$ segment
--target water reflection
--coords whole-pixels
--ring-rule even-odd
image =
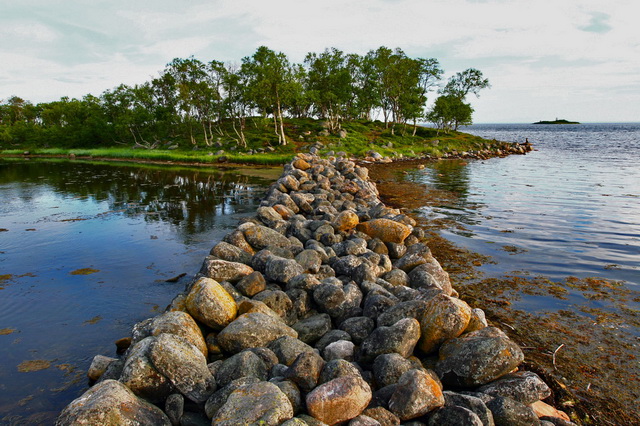
[[[129,334],[132,324],[160,312],[198,269],[205,255],[243,217],[254,213],[269,184],[281,174],[280,168],[221,170],[198,168],[173,168],[153,166],[121,165],[60,161],[0,161],[0,265],[0,424],[51,424],[61,408],[81,393],[87,386],[85,372],[95,354],[115,355],[114,341]],[[181,282],[171,283],[165,281],[183,273],[188,274]]]

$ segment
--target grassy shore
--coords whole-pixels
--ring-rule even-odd
[[[360,121],[344,123],[345,135],[328,134],[320,121],[311,119],[290,119],[285,122],[285,132],[288,138],[288,145],[279,145],[271,127],[264,123],[248,125],[245,133],[248,147],[240,147],[230,130],[221,129],[220,136],[210,146],[201,142],[196,144],[168,140],[160,143],[154,149],[136,148],[121,144],[107,147],[73,148],[30,146],[0,146],[1,156],[29,155],[50,157],[71,156],[83,158],[122,159],[148,161],[214,164],[221,162],[261,165],[275,165],[287,163],[297,152],[308,152],[315,145],[320,154],[342,151],[356,157],[364,157],[371,150],[394,159],[423,157],[427,155],[436,158],[455,152],[500,148],[504,143],[485,139],[461,132],[442,133],[432,128],[418,127],[414,135],[412,126],[396,125],[394,129],[379,121]]]

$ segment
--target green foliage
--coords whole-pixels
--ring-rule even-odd
[[[349,54],[333,48],[320,53],[309,53],[303,64],[292,64],[285,54],[260,46],[253,55],[243,58],[240,64],[201,61],[193,57],[173,59],[154,79],[132,86],[122,84],[95,97],[88,95],[81,99],[62,98],[56,101],[34,105],[14,95],[0,105],[0,148],[34,147],[93,148],[123,146],[157,150],[230,150],[234,147],[239,152],[277,147],[283,155],[293,153],[300,142],[311,142],[314,137],[336,137],[341,129],[361,125],[356,122],[383,115],[385,125],[376,137],[418,135],[421,131],[417,124],[426,117],[425,107],[429,92],[435,89],[443,74],[437,59],[410,58],[400,49],[379,48],[364,55]],[[464,100],[467,93],[476,93],[489,85],[479,70],[469,69],[452,77],[442,93]],[[452,128],[470,121],[471,107],[465,104],[467,109],[460,107]],[[318,118],[326,123],[323,129],[317,122],[306,118]]]
[[[438,129],[448,132],[452,130],[457,130],[460,125],[468,125],[472,123],[472,116],[473,108],[468,104],[464,103],[462,99],[452,95],[443,95],[438,98],[430,112],[427,115],[427,119],[436,125]]]

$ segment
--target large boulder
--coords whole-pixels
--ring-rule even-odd
[[[288,248],[292,243],[283,235],[265,226],[255,225],[244,229],[243,233],[246,240],[256,251],[261,250],[269,246],[275,246],[284,248]],[[293,203],[294,207],[295,203]]]
[[[527,405],[546,398],[551,395],[551,390],[537,374],[529,371],[522,371],[506,375],[495,381],[481,387],[477,391],[490,395],[508,397]]]
[[[236,303],[232,296],[217,282],[210,278],[203,277],[195,282],[187,296],[186,301],[186,306],[188,311],[194,318],[215,330],[221,330],[235,319],[237,312],[237,308]]]
[[[354,228],[358,225],[359,221],[359,217],[354,211],[350,210],[344,210],[337,215],[333,220],[332,224],[337,231],[346,231],[350,230]]]
[[[164,375],[155,367],[150,358],[151,349],[157,338],[155,337],[147,337],[138,342],[130,349],[119,378],[119,381],[126,385],[129,389],[137,395],[151,402],[161,402],[170,394],[174,391],[174,387],[168,378]]]
[[[132,425],[163,425],[170,426],[171,422],[162,410],[138,397],[122,383],[114,380],[106,380],[92,387],[81,396],[70,403],[61,413],[56,422],[56,426],[77,425],[100,425],[109,426]]]
[[[207,256],[204,261],[200,271],[201,274],[218,282],[227,281],[234,283],[239,281],[245,276],[253,272],[253,268],[243,263],[235,262],[219,259],[214,256]]]
[[[266,260],[265,271],[265,275],[268,280],[287,284],[292,278],[305,272],[301,265],[293,259],[288,259],[276,256],[271,256]]]
[[[459,299],[450,297],[442,293],[427,301],[425,308],[422,312],[420,320],[421,338],[419,346],[421,350],[427,354],[438,350],[439,346],[446,340],[460,336],[469,323],[471,316],[471,309],[467,303]]]
[[[245,349],[265,346],[270,342],[283,336],[288,336],[297,338],[297,332],[275,317],[258,312],[253,312],[242,315],[232,322],[219,333],[217,337],[218,342],[225,351],[232,353],[237,353]]]
[[[267,382],[260,382],[242,386],[230,394],[225,403],[216,413],[211,424],[215,426],[230,426],[256,424],[270,426],[278,425],[293,417],[293,406],[287,397],[275,384]]]
[[[245,350],[226,359],[222,363],[217,369],[215,373],[216,383],[220,386],[225,386],[237,379],[245,377],[254,377],[261,381],[266,381],[268,377],[268,372],[267,367],[262,359],[256,354],[248,350]]]
[[[171,381],[174,386],[186,397],[197,403],[204,402],[216,389],[216,383],[207,366],[207,360],[197,347],[185,340],[173,334],[163,333],[152,343],[149,357],[156,369]]]
[[[220,241],[211,251],[210,254],[223,260],[233,262],[248,264],[251,262],[252,254],[238,247],[224,241]]]
[[[358,416],[368,405],[372,397],[372,393],[368,384],[361,377],[352,375],[336,378],[317,387],[306,396],[306,402],[308,413],[315,418],[329,425],[332,425],[352,419]]]
[[[360,223],[356,227],[356,229],[368,235],[373,238],[377,238],[384,242],[401,243],[411,234],[411,228],[399,222],[388,219],[381,218],[379,219],[374,219]]]
[[[207,345],[200,329],[195,321],[188,313],[180,311],[167,312],[153,319],[153,321],[150,326],[150,334],[153,336],[158,336],[163,333],[168,333],[176,335],[184,339],[198,348],[206,358],[208,354]]]
[[[439,358],[435,370],[444,384],[456,387],[477,387],[493,381],[512,371],[524,360],[524,356],[519,346],[508,338],[502,331],[494,327],[488,327],[447,341],[440,347]]]
[[[378,327],[362,342],[358,356],[358,360],[364,363],[371,363],[377,356],[388,353],[397,353],[406,358],[412,354],[414,348],[420,337],[420,326],[417,320],[409,317],[399,321],[392,326],[386,327]]]
[[[401,420],[405,421],[422,416],[435,409],[444,405],[445,401],[440,385],[430,373],[420,369],[412,369],[403,374],[399,379],[398,384],[389,401],[389,410],[398,416]]]

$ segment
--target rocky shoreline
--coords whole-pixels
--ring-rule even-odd
[[[341,156],[324,158],[302,153],[284,167],[283,175],[270,189],[255,217],[241,224],[213,248],[196,277],[163,314],[136,324],[130,337],[116,343],[123,354],[119,359],[96,355],[88,374],[97,383],[63,410],[56,424],[115,424],[218,425],[259,424],[313,425],[347,423],[351,425],[465,425],[571,424],[567,415],[546,404],[552,390],[534,373],[517,369],[524,359],[521,349],[498,328],[488,326],[481,309],[472,309],[458,297],[447,275],[424,242],[424,232],[412,218],[381,204],[375,184],[368,179],[368,170]]]

